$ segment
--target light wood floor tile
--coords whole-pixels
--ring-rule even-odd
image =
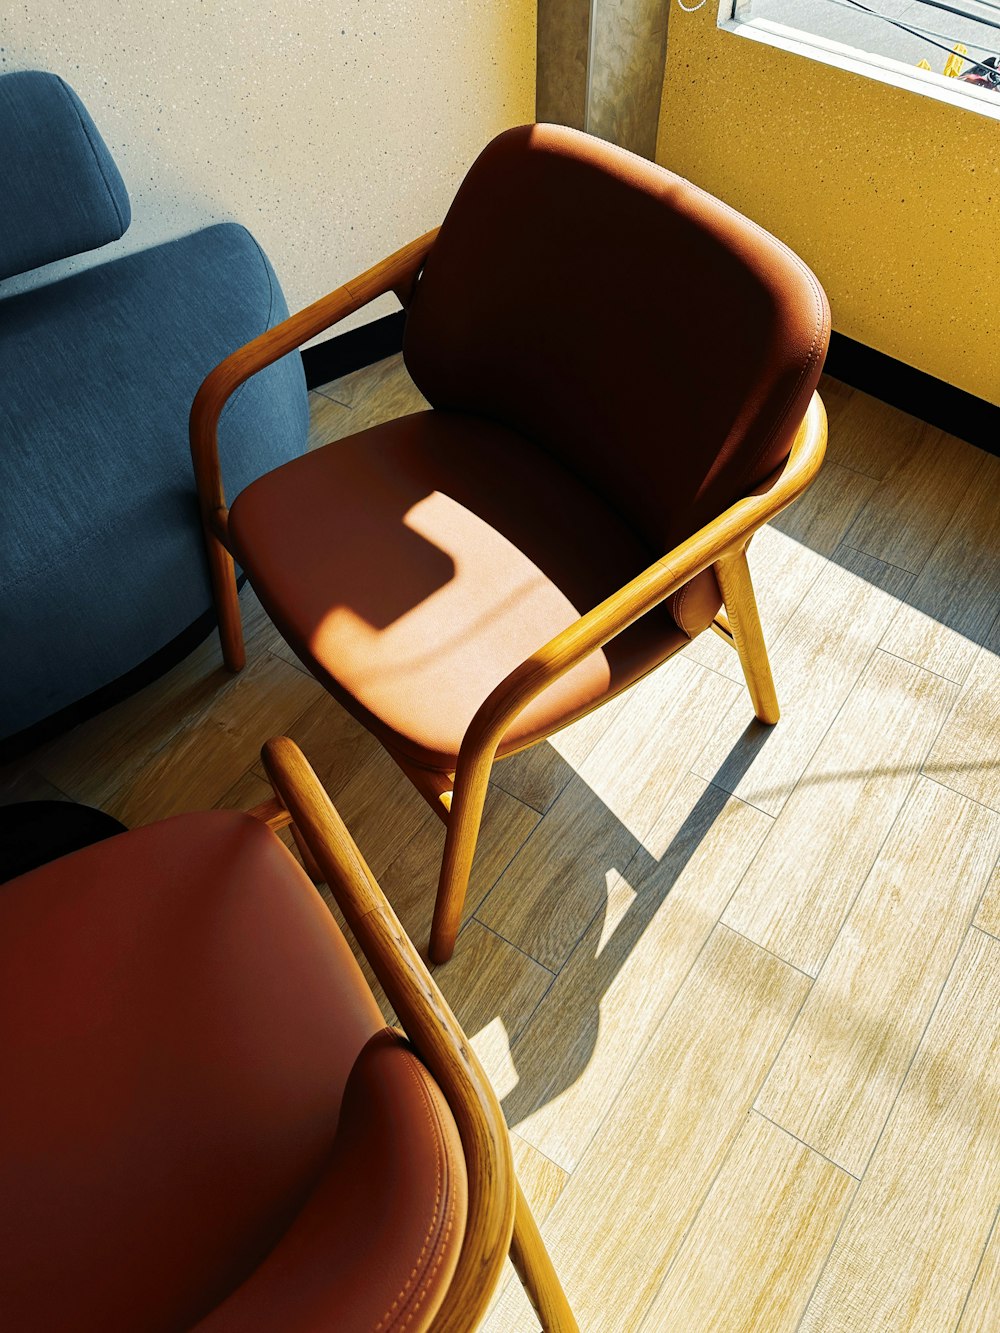
[[[241,773],[256,761],[262,743],[281,729],[290,714],[303,711],[321,687],[277,658],[265,653],[253,659],[239,676],[232,676],[218,668],[207,678],[193,680],[191,689],[176,691],[168,683],[152,710],[136,697],[119,706],[122,716],[114,743],[95,751],[92,740],[96,730],[108,726],[101,718],[72,732],[64,749],[46,756],[46,776],[76,797],[98,804],[130,827],[185,810],[213,807]]]
[[[1000,1214],[998,1214],[972,1287],[956,1333],[995,1333],[1000,1326]]]
[[[307,449],[311,450],[344,437],[352,433],[351,416],[350,408],[332,400],[320,393],[313,391],[309,394],[310,412],[310,420],[307,438]]]
[[[515,1171],[527,1201],[537,1224],[542,1225],[562,1191],[568,1179],[567,1174],[526,1142],[515,1132],[511,1132],[510,1138]],[[489,1333],[489,1329],[502,1327],[535,1330],[539,1328],[539,1322],[523,1290],[511,1264],[508,1259],[481,1327],[484,1333]],[[490,1317],[502,1300],[506,1306],[506,1313],[501,1323],[494,1324]]]
[[[347,827],[356,841],[375,878],[381,881],[387,869],[424,825],[438,818],[385,751],[380,746],[368,761],[337,794],[336,806]]]
[[[864,1171],[1000,850],[1000,816],[926,779],[919,778],[851,911],[756,1104],[764,1114],[858,1177]]]
[[[956,681],[964,681],[980,644],[984,643],[1000,608],[1000,460],[984,454],[981,468],[884,637],[881,646],[889,651]]]
[[[674,658],[630,692],[628,700],[570,782],[476,913],[478,918],[550,968],[557,971],[594,918],[608,902],[608,886],[616,871],[623,871],[687,771],[707,726],[724,711],[737,686],[682,659]]]
[[[346,428],[327,436],[331,441],[409,413],[426,409],[428,405],[408,375],[400,353],[375,364],[319,387],[317,395],[349,409],[351,416],[343,418]],[[343,419],[331,413],[325,418],[335,425]]]
[[[829,425],[831,430],[840,419],[846,407],[856,392],[851,386],[824,373],[821,377],[818,391],[823,401],[827,414]]]
[[[861,1328],[890,1333],[922,1333],[955,1328],[993,1223],[1000,1194],[1000,985],[1000,942],[972,929],[959,955],[956,965],[803,1320],[802,1333],[860,1333]]]
[[[958,686],[878,651],[787,804],[723,916],[723,921],[813,976],[819,971],[915,779],[957,691]]]
[[[434,977],[467,1034],[475,1040],[476,1035],[500,1018],[509,1043],[516,1040],[552,983],[553,975],[527,955],[473,919],[462,928],[463,945],[446,965],[434,967]]]
[[[408,933],[422,949],[428,939],[444,845],[445,826],[428,808],[424,822],[386,869],[380,881]],[[492,785],[488,791],[476,854],[462,916],[463,922],[471,916],[507,867],[540,819],[538,812]]]
[[[223,668],[217,634],[210,634],[188,657],[149,686],[35,751],[26,762],[70,798],[112,809],[107,803],[136,777],[152,756],[168,751],[196,723],[226,712],[232,692],[240,685],[245,698],[254,691],[245,684],[248,670],[256,663],[256,671],[276,680],[283,667],[266,664],[270,643],[279,641],[250,587],[245,587],[240,597],[247,643],[248,667],[238,676]],[[304,708],[308,699],[318,697],[319,685],[307,683],[305,697],[295,677],[286,677],[292,682],[291,707]],[[155,816],[176,812],[176,803],[171,795],[160,809],[155,798],[143,798]],[[237,768],[215,795],[220,795],[241,773]],[[269,734],[264,732],[256,748]]]
[[[816,481],[797,502],[756,535],[747,554],[767,645],[773,644],[824,568],[826,558],[833,554],[860,508],[864,505],[877,483],[872,479],[827,461]],[[737,654],[713,632],[700,634],[684,651],[686,655],[742,684],[743,677]]]
[[[365,766],[383,748],[377,739],[320,686],[308,706],[300,715],[286,724],[283,733],[291,737],[300,747],[329,795],[335,800],[338,794]],[[253,770],[264,780],[265,775],[262,761],[258,759]]]
[[[1000,810],[1000,655],[1000,620],[997,620],[984,647],[979,650],[957,703],[925,764],[924,771],[931,777],[996,810]]]
[[[679,1330],[691,1333],[793,1333],[855,1190],[855,1180],[766,1120],[752,1113],[718,1176],[642,1327],[643,1333]]]
[[[594,921],[512,1051],[519,1082],[503,1103],[508,1120],[527,1139],[567,1170],[573,1170],[660,1024],[664,1014],[711,933],[732,892],[771,825],[769,817],[691,775],[682,784],[648,840],[612,886],[611,901],[623,904],[617,916],[603,915]]]
[[[918,419],[900,411],[858,390],[854,390],[848,402],[837,412],[835,424],[831,421],[827,453],[827,460],[880,480],[901,466],[914,450],[925,427]]]
[[[627,691],[555,734],[545,742],[495,763],[491,779],[492,783],[542,813],[547,811],[631,696],[632,691]]]
[[[541,1225],[545,1221],[563,1190],[569,1178],[568,1174],[521,1137],[517,1132],[512,1130],[510,1136],[515,1170],[536,1221]]]
[[[773,646],[771,655],[782,719],[772,728],[755,722],[747,693],[738,698],[721,724],[713,732],[694,766],[696,772],[773,815],[779,813],[864,669],[912,578],[857,552],[839,552],[841,563],[828,565]]]
[[[888,475],[862,510],[845,538],[846,544],[900,568],[916,573],[920,572],[982,467],[983,455],[956,438],[929,426],[922,426],[918,439],[903,461]]]
[[[983,930],[995,936],[1000,938],[1000,866],[998,866],[988,884],[975,919],[975,924]]]
[[[273,789],[265,778],[251,770],[243,773],[240,777],[216,802],[216,808],[236,810],[249,810],[269,799],[273,796]]]
[[[828,558],[834,554],[857,516],[872,496],[878,484],[874,479],[828,460],[811,486],[798,500],[776,517],[768,527],[809,550]],[[756,536],[750,546],[751,551],[758,540]]]
[[[650,1042],[644,1060],[628,1080],[603,1128],[570,1178],[542,1230],[581,1329],[634,1330],[638,1327],[709,1187],[746,1118],[753,1097],[805,995],[808,979],[723,927],[717,928]],[[503,1301],[496,1312],[497,1328],[518,1326],[501,1322],[507,1305]]]
[[[101,806],[108,792],[139,767],[153,751],[169,747],[174,736],[180,733],[188,715],[210,709],[216,696],[233,683],[234,678],[219,665],[217,644],[209,641],[199,646],[181,665],[135,695],[41,747],[30,758],[38,774],[74,799]]]

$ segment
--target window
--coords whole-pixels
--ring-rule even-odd
[[[724,0],[719,25],[745,35],[924,92],[944,100],[963,102],[1000,118],[1000,0]],[[801,77],[808,83],[807,71]]]

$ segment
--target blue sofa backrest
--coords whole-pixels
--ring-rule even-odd
[[[131,219],[129,200],[123,180],[96,126],[75,92],[57,75],[29,70],[0,76],[0,143],[3,147],[3,202],[0,208],[0,279],[95,248],[122,237]]]

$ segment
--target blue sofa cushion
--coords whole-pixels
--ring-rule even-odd
[[[90,115],[73,90],[61,78],[49,73],[33,71],[8,74],[0,78],[0,142],[3,146],[3,202],[0,208],[0,278],[12,276],[52,261],[90,250],[122,237],[130,222],[130,204],[122,178]]]
[[[0,495],[4,496],[0,538],[0,737],[19,731],[124,674],[179,634],[212,605],[188,443],[189,406],[204,376],[226,355],[288,315],[285,302],[268,261],[247,230],[234,224],[222,224],[0,301]],[[228,402],[220,426],[220,455],[229,500],[252,479],[303,451],[308,425],[308,403],[300,356],[293,353],[249,381]]]

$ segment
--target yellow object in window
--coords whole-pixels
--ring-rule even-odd
[[[947,58],[944,68],[944,74],[949,77],[958,77],[962,71],[963,63],[962,57],[967,54],[967,47],[959,42],[953,49],[955,53]]]

